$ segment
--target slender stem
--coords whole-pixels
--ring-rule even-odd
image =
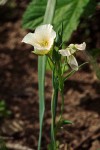
[[[55,73],[56,70],[54,68],[53,72],[52,77],[53,91],[51,105],[51,113],[52,117],[51,130],[51,144],[52,150],[56,150],[56,134],[55,130],[56,122],[55,124],[56,118],[56,111],[57,107],[58,95],[58,80]]]
[[[64,77],[64,81],[65,81],[70,77],[77,71],[73,70],[71,71]],[[78,70],[82,68],[81,67],[88,63],[89,62],[86,62],[84,63],[79,66],[78,65]]]
[[[60,117],[62,120],[62,117],[64,109],[64,95],[63,88],[60,93],[61,93],[62,100],[61,109],[61,113]]]
[[[50,62],[49,58],[47,58],[49,66],[51,70],[53,69]]]
[[[51,130],[51,144],[52,150],[55,150],[56,148],[55,135],[55,122],[54,109],[54,89],[53,91],[51,105],[51,113],[52,117]]]
[[[53,65],[55,65],[52,59],[48,53],[47,57],[48,56]]]
[[[64,109],[64,81],[63,77],[61,73],[62,73],[60,63],[58,63],[58,76],[59,84],[59,88],[62,100],[61,109],[60,120],[58,121],[61,121]]]

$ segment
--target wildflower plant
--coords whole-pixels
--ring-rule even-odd
[[[57,34],[54,30],[52,25],[50,24],[43,24],[45,25],[41,25],[36,28],[34,33],[29,33],[23,38],[22,42],[29,44],[30,44],[35,47],[34,48],[33,54],[34,52],[37,56],[41,55],[42,57],[45,55],[46,55],[49,66],[51,68],[52,72],[52,84],[53,90],[51,102],[51,114],[52,118],[51,125],[51,142],[49,146],[49,149],[52,150],[57,150],[57,141],[56,136],[58,132],[60,127],[61,127],[65,124],[69,124],[72,123],[72,122],[63,118],[64,105],[64,83],[66,79],[67,79],[81,67],[77,65],[79,64],[78,63],[74,55],[78,52],[76,51],[84,51],[86,47],[86,43],[84,42],[81,44],[71,44],[65,48],[63,48],[63,42],[62,38],[63,34],[63,25],[61,29]],[[56,115],[58,100],[58,92],[60,92],[61,98],[61,107],[58,121],[56,121]]]
[[[38,150],[42,150],[41,149],[42,129],[43,125],[45,109],[45,76],[46,68],[48,68],[48,64],[52,72],[52,85],[53,89],[51,101],[51,115],[52,119],[51,124],[51,141],[48,147],[48,150],[59,150],[60,148],[60,141],[57,141],[57,134],[60,128],[61,127],[65,124],[72,124],[72,122],[63,118],[64,104],[64,82],[84,65],[86,62],[80,65],[79,65],[75,56],[78,51],[83,52],[86,48],[86,43],[84,42],[80,44],[72,43],[70,45],[66,46],[63,44],[68,41],[71,36],[72,32],[76,29],[80,21],[80,17],[82,16],[84,11],[86,11],[90,0],[82,0],[84,1],[76,0],[63,1],[59,0],[47,0],[49,1],[43,0],[44,1],[38,0],[32,0],[28,6],[28,7],[24,14],[23,19],[23,27],[27,29],[35,30],[34,33],[29,33],[23,38],[22,42],[29,44],[30,44],[35,48],[32,52],[38,56],[38,77],[39,99],[39,119],[40,127],[38,145]],[[61,97],[61,107],[60,111],[59,118],[56,122],[56,120],[58,101],[58,93],[60,93]],[[63,24],[61,28],[62,21],[64,23]]]

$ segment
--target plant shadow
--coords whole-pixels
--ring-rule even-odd
[[[79,106],[85,109],[86,110],[93,111],[99,114],[100,116],[100,96],[96,97],[92,98],[94,97],[91,97],[88,93],[85,97],[81,98]]]

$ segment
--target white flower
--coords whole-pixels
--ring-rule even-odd
[[[76,58],[72,55],[78,50],[85,50],[86,46],[86,43],[84,42],[81,44],[71,44],[65,49],[59,50],[60,54],[63,56],[67,56],[67,59],[68,63],[73,70],[78,70],[78,64]]]
[[[44,55],[48,53],[50,50],[53,44],[54,40],[56,36],[56,32],[53,30],[53,26],[49,24],[44,24],[46,25],[42,25],[36,28],[34,33],[29,33],[23,38],[22,42],[24,42],[28,44],[32,44],[30,45],[34,46],[35,51],[33,52],[40,55]]]
[[[81,44],[75,44],[75,48],[78,50],[85,50],[86,46],[86,43],[84,42]]]

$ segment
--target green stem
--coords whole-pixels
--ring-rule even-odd
[[[62,117],[64,109],[64,80],[62,74],[61,68],[61,64],[59,62],[58,65],[58,76],[59,84],[59,88],[62,100],[61,109],[60,119],[61,121]]]
[[[54,111],[55,103],[55,90],[53,90],[53,92],[51,104],[51,113],[52,117],[51,128],[51,144],[52,150],[56,150],[56,143],[55,130],[55,117],[56,119],[55,114],[55,109]]]
[[[52,117],[51,128],[51,147],[52,149],[50,150],[56,150],[56,135],[55,132],[56,134],[55,130],[56,122],[55,124],[56,118],[56,111],[57,107],[58,95],[58,80],[55,73],[55,69],[54,68],[52,77],[53,87],[53,91],[51,105],[51,113]]]
[[[55,65],[52,59],[49,54],[47,55],[50,60],[51,61],[53,65]]]
[[[60,93],[61,93],[62,100],[61,109],[60,119],[62,119],[62,117],[64,109],[64,95],[63,88]]]

